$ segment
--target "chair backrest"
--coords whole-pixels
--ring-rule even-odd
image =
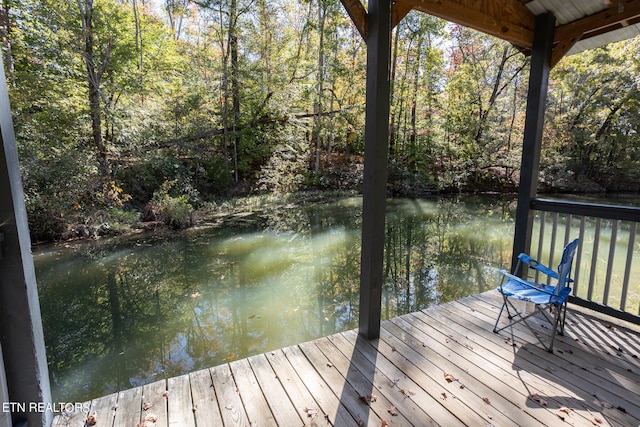
[[[576,239],[566,245],[563,251],[562,257],[560,262],[558,265],[558,282],[556,288],[556,295],[558,295],[564,287],[568,286],[570,278],[571,271],[573,259],[577,249],[579,243],[579,239]]]

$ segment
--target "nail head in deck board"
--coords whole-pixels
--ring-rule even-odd
[[[328,415],[309,392],[301,378],[289,362],[285,355],[289,348],[266,353],[267,359],[283,386],[291,402],[296,409],[304,421],[312,418],[316,421],[325,419],[325,415]]]
[[[381,418],[368,416],[369,408],[365,407],[359,399],[359,395],[347,384],[341,375],[335,375],[335,370],[328,375],[322,371],[315,370],[323,364],[326,368],[326,360],[320,362],[315,368],[300,349],[302,345],[289,348],[286,354],[287,358],[306,384],[310,392],[323,407],[324,412],[330,414],[330,420],[334,426],[345,425],[353,425],[354,421],[367,419],[369,426],[379,427],[381,423]]]
[[[128,427],[135,426],[141,421],[142,395],[142,387],[138,387],[118,392],[117,409],[115,413],[114,427]]]
[[[158,417],[156,423],[157,427],[168,426],[167,405],[167,398],[166,394],[167,388],[167,381],[163,379],[150,384],[144,385],[142,393],[143,410],[141,416],[143,418],[147,415],[154,414]],[[149,405],[149,409],[145,410],[145,405]]]
[[[169,427],[195,427],[194,409],[191,394],[189,375],[184,375],[168,379],[168,402],[167,409],[168,413]]]
[[[232,375],[229,365],[225,364],[211,369],[211,374],[214,387],[218,400],[220,410],[225,427],[237,426],[238,427],[249,427],[249,421],[238,392],[237,387]]]
[[[193,405],[197,409],[194,414],[197,427],[218,427],[223,425],[221,414],[216,393],[213,386],[210,369],[203,369],[189,374],[191,387]]]

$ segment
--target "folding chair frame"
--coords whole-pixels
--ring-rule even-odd
[[[573,281],[570,277],[573,258],[580,240],[576,239],[565,247],[557,273],[524,253],[519,255],[515,272],[521,271],[525,265],[559,281],[564,281],[564,283],[556,285],[554,292],[550,292],[539,285],[522,279],[505,271],[501,271],[503,279],[498,289],[503,297],[503,303],[493,329],[493,333],[498,333],[508,327],[520,322],[524,323],[533,331],[531,327],[525,320],[539,312],[542,313],[548,322],[553,325],[550,343],[546,350],[552,353],[556,335],[564,335],[564,330],[566,318],[567,296],[570,289],[564,295],[564,299],[560,298],[562,291],[567,288]],[[534,303],[534,311],[524,315],[501,289],[507,278],[531,289],[535,289],[535,293],[549,295],[549,303]],[[499,322],[506,307],[509,323],[498,329]],[[527,298],[514,296],[513,298],[526,302]],[[566,265],[560,271],[563,261]],[[547,309],[554,315],[547,314]],[[553,297],[556,297],[556,302],[553,302]],[[543,345],[542,339],[539,338]]]
[[[553,325],[551,340],[549,346],[545,348],[548,352],[553,353],[553,348],[556,334],[563,336],[566,317],[567,300],[560,305],[552,304],[534,304],[534,311],[525,315],[515,307],[514,303],[505,295],[501,294],[503,298],[503,304],[493,329],[493,333],[497,333],[509,327],[521,322],[525,323],[533,332],[533,328],[525,320],[535,315],[539,312],[546,318],[549,323]],[[499,328],[498,327],[503,312],[506,307],[507,316],[510,321],[509,323]],[[552,317],[547,312],[547,310],[556,312]],[[510,306],[515,314],[511,314]],[[515,321],[512,319],[520,317]],[[543,345],[545,344],[540,340]]]

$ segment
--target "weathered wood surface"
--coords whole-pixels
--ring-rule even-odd
[[[514,426],[556,426],[565,423],[572,426],[640,426],[640,328],[612,319],[595,318],[583,309],[568,311],[566,334],[557,338],[554,355],[545,351],[538,339],[548,339],[549,325],[537,318],[495,334],[491,331],[501,303],[495,290],[486,293],[384,321],[379,340],[366,341],[350,331],[117,393],[93,400],[89,412],[59,415],[53,426],[84,427],[87,415],[95,414],[100,427],[135,426],[151,413],[158,421],[146,426],[346,426]]]

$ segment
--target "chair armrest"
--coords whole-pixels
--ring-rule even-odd
[[[540,284],[534,283],[529,282],[504,270],[500,270],[500,272],[507,277],[516,281],[521,284],[537,291],[551,296],[555,296],[557,294],[554,292],[550,292],[544,289],[544,285]]]
[[[518,257],[521,261],[528,265],[529,267],[541,272],[555,279],[559,278],[558,277],[557,272],[546,266],[535,259],[524,253],[521,253]]]

